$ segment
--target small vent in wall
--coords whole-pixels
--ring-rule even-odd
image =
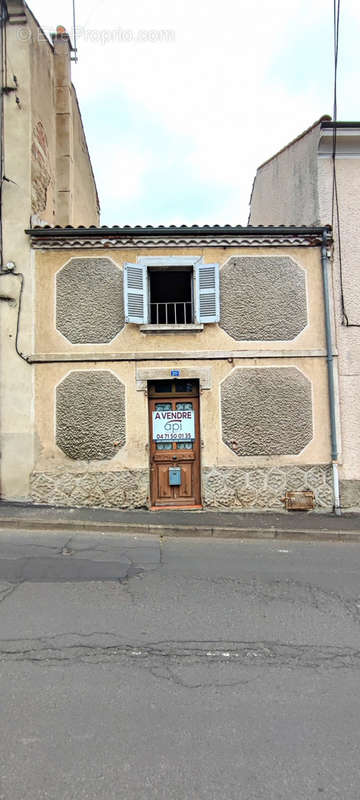
[[[309,491],[287,491],[281,501],[284,502],[286,510],[303,511],[310,510],[314,509],[314,495],[313,491],[307,490]]]

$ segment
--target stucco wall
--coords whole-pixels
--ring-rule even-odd
[[[34,339],[35,317],[33,256],[25,229],[29,227],[31,217],[34,213],[50,224],[56,223],[55,180],[57,143],[56,138],[54,67],[54,51],[25,4],[9,2],[8,9],[12,20],[6,24],[7,83],[14,88],[13,74],[17,79],[17,89],[4,95],[4,137],[5,173],[12,180],[4,182],[2,194],[3,248],[3,264],[12,260],[23,277],[2,274],[0,292],[3,299],[0,303],[0,435],[1,439],[0,490],[2,499],[24,500],[29,498],[29,482],[34,463],[34,369],[17,355],[14,347],[20,303],[21,280],[23,284],[18,349],[25,354],[35,351]],[[77,221],[87,224],[98,220],[93,188],[91,194],[84,153],[79,159],[78,181],[83,181],[82,191],[86,210],[92,202],[94,212],[91,219],[87,215]],[[80,142],[79,122],[75,114],[77,129],[76,137]]]
[[[343,286],[341,288],[338,226],[335,214],[334,225],[334,247],[332,267],[334,310],[334,342],[338,352],[338,364],[335,365],[341,423],[338,427],[339,455],[339,471],[341,482],[341,503],[346,508],[359,508],[360,503],[360,328],[355,327],[360,323],[360,240],[358,234],[358,224],[360,200],[360,143],[359,128],[338,129],[336,168],[340,218]],[[332,224],[333,169],[331,156],[332,146],[332,128],[316,126],[298,141],[292,144],[257,171],[252,195],[250,220],[251,224]],[[350,326],[345,325],[341,305],[341,292],[343,288],[345,309]]]
[[[159,370],[158,361],[141,361],[136,364],[127,362],[100,362],[95,365],[78,364],[74,367],[68,364],[45,364],[36,366],[35,405],[37,452],[32,476],[33,498],[36,502],[49,502],[83,504],[127,505],[123,495],[109,494],[117,488],[123,494],[127,480],[131,501],[130,507],[139,507],[145,504],[149,489],[149,457],[148,398],[136,379],[139,370]],[[309,387],[308,400],[311,394],[311,420],[308,419],[308,444],[297,454],[238,455],[223,442],[222,407],[221,399],[222,389],[237,371],[246,370],[250,372],[254,367],[254,359],[238,359],[235,369],[226,359],[211,362],[206,368],[209,374],[208,389],[203,390],[200,396],[202,488],[204,500],[210,508],[218,503],[223,507],[281,507],[281,498],[286,488],[310,488],[319,492],[318,508],[330,505],[328,467],[330,455],[328,418],[324,411],[327,407],[327,377],[324,359],[298,359],[291,357],[282,360],[283,368],[299,376],[300,382]],[[126,441],[123,446],[117,446],[112,458],[82,460],[69,457],[56,442],[56,405],[57,387],[65,385],[68,376],[85,372],[86,376],[95,374],[116,376],[125,388],[125,413]],[[165,367],[161,362],[162,378],[166,369],[177,368],[184,376],[189,369],[194,377],[204,369],[204,361],[195,359],[185,362],[179,359]],[[215,504],[211,502],[214,480],[223,482],[228,474],[232,476],[234,486],[228,484],[227,501],[224,492]],[[255,371],[270,369],[273,376],[280,370],[278,359],[259,359]],[[272,494],[261,496],[261,488],[266,489]],[[278,471],[284,477],[274,483]],[[276,437],[273,431],[273,449],[276,450]],[[109,484],[103,482],[108,475]],[[234,487],[238,492],[234,500]]]
[[[16,103],[15,91],[4,96],[4,142],[6,174],[12,181],[3,183],[2,197],[3,245],[3,264],[12,260],[23,274],[26,287],[22,300],[22,319],[19,347],[34,348],[33,330],[34,326],[33,305],[33,273],[31,266],[29,241],[24,231],[28,224],[31,213],[31,148],[32,136],[30,44],[29,38],[21,40],[18,25],[7,25],[7,52],[11,59],[12,69],[8,76],[10,85],[12,73],[17,76],[20,105]],[[29,481],[34,458],[33,451],[33,370],[17,356],[14,348],[21,282],[19,277],[2,275],[0,289],[3,296],[12,298],[13,302],[1,301],[0,306],[0,321],[1,325],[0,346],[1,448],[1,495],[3,499],[26,499],[29,495]]]
[[[317,125],[306,134],[287,147],[258,169],[254,181],[251,199],[251,206],[249,218],[249,225],[292,225],[318,225],[320,217],[317,188],[317,148],[319,139],[320,125]]]
[[[343,288],[345,308],[350,326],[344,325],[341,304],[340,258],[339,256],[338,231],[336,220],[334,230],[335,239],[333,269],[337,345],[339,354],[339,365],[342,450],[340,464],[341,490],[341,500],[344,507],[360,508],[360,327],[356,327],[360,322],[360,242],[358,232],[358,225],[360,201],[360,160],[357,154],[342,156],[340,152],[336,162],[337,183],[340,215]],[[321,216],[323,220],[331,221],[332,177],[332,159],[323,155],[319,157],[318,171],[319,175],[319,192]],[[356,140],[359,148],[359,136]]]
[[[71,95],[73,126],[73,156],[74,164],[73,179],[74,183],[73,188],[73,217],[72,224],[75,226],[82,225],[87,226],[94,225],[98,225],[100,220],[99,203],[95,182],[84,132],[80,110],[75,90],[71,85]]]
[[[264,290],[258,301],[266,305],[267,271],[285,257],[287,266],[302,276],[299,284],[302,303],[301,331],[295,338],[284,341],[265,339],[257,341],[236,339],[218,324],[208,324],[199,332],[146,334],[136,325],[125,325],[116,333],[123,310],[120,283],[124,263],[145,255],[169,255],[168,249],[111,250],[34,252],[33,272],[36,280],[36,342],[26,341],[20,324],[20,342],[25,353],[43,358],[45,363],[23,366],[34,379],[35,405],[33,409],[35,453],[22,488],[24,497],[31,478],[31,498],[36,502],[134,508],[145,506],[149,493],[149,449],[148,404],[145,375],[170,376],[171,368],[179,369],[181,375],[201,378],[200,414],[201,430],[202,495],[208,507],[213,507],[214,485],[231,474],[238,489],[217,495],[216,503],[225,508],[281,507],[282,493],[296,481],[299,488],[317,488],[317,507],[324,508],[329,498],[327,465],[330,459],[327,388],[320,260],[318,248],[275,247],[251,248],[179,248],[178,255],[200,255],[208,262],[218,261],[222,270],[242,258],[258,258],[263,268]],[[284,403],[284,377],[297,375],[298,391],[292,394],[287,419],[289,441],[292,423],[296,431],[305,403],[297,404],[304,386],[306,395],[305,422],[306,436],[289,448],[284,445],[287,433],[273,427],[267,450],[256,448],[235,450],[227,445],[226,398],[234,375],[254,370],[253,375],[272,375],[273,402],[264,417],[265,430],[269,412]],[[102,401],[86,404],[87,393],[79,388],[84,373],[84,379],[120,387],[113,421],[99,420],[109,394],[107,388]],[[115,302],[115,337],[105,343],[91,340],[102,334],[96,316],[98,307],[108,304],[110,319],[114,293],[107,297],[107,284],[102,279],[102,267],[107,275],[114,276],[119,308]],[[82,328],[88,315],[90,319],[90,333]],[[273,469],[281,470],[277,489]],[[306,321],[303,313],[306,294]],[[224,307],[229,300],[224,292]]]
[[[56,212],[56,127],[55,106],[54,63],[53,49],[47,39],[40,31],[29,12],[27,16],[31,37],[29,51],[31,83],[31,153],[32,157],[31,168],[31,213],[36,214],[49,224],[53,224]],[[28,218],[25,227],[30,223]]]
[[[220,351],[227,352],[249,350],[270,351],[300,351],[325,348],[321,268],[318,248],[287,247],[284,256],[284,247],[254,248],[223,248],[177,249],[177,255],[202,255],[205,261],[212,263],[216,260],[220,265],[220,272],[229,270],[228,263],[235,258],[261,258],[259,273],[262,278],[262,290],[258,295],[259,319],[267,320],[264,311],[266,303],[265,297],[271,276],[272,265],[280,263],[276,260],[286,258],[287,269],[293,265],[295,285],[292,281],[294,307],[298,305],[297,328],[292,327],[291,336],[302,327],[296,338],[282,341],[280,336],[289,335],[289,322],[285,330],[273,329],[274,341],[269,338],[271,326],[267,323],[266,339],[264,328],[259,328],[259,338],[238,340],[238,329],[227,328],[236,336],[232,335],[219,324],[206,324],[202,332],[151,334],[141,332],[138,325],[127,324],[107,345],[94,343],[89,350],[89,343],[76,343],[76,355],[103,352],[109,354],[119,352],[127,353],[140,352],[151,354],[155,347],[159,352]],[[56,282],[62,268],[74,258],[79,259],[79,250],[36,252],[36,352],[59,354],[74,351],[74,346],[66,340],[56,328],[57,303],[56,298]],[[124,263],[134,261],[140,256],[169,255],[168,249],[141,248],[130,252],[126,248],[106,250],[106,257],[122,271]],[[223,314],[232,313],[235,305],[229,291],[224,291],[222,301]],[[90,250],[80,256],[83,261],[105,258],[104,250]],[[93,302],[89,292],[87,311],[92,314]],[[291,292],[289,298],[292,303]]]

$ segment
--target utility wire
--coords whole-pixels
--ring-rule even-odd
[[[333,112],[333,131],[332,154],[332,227],[334,230],[334,220],[336,224],[337,234],[337,239],[335,246],[337,245],[339,262],[340,294],[342,321],[342,325],[349,327],[360,327],[360,325],[350,323],[346,310],[344,294],[343,267],[342,253],[341,230],[340,213],[336,165],[337,143],[337,88],[338,66],[339,41],[340,19],[340,8],[341,0],[333,0],[333,12],[334,66]]]
[[[73,0],[73,30],[74,50],[74,60],[76,64],[78,60],[77,52],[77,48],[76,27],[76,19],[75,4],[75,0]]]

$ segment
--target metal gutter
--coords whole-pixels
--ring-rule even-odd
[[[360,121],[348,121],[344,122],[334,121],[322,121],[321,124],[321,129],[329,128],[334,129],[332,128],[343,129],[356,128],[360,128]]]
[[[314,227],[308,226],[235,226],[229,225],[221,226],[217,225],[167,226],[162,225],[154,227],[150,226],[141,226],[85,227],[81,226],[76,228],[70,226],[62,227],[58,226],[52,227],[48,226],[26,229],[25,233],[29,235],[34,239],[73,238],[75,235],[78,239],[95,237],[96,238],[133,237],[143,236],[156,237],[163,235],[169,235],[183,237],[189,237],[209,235],[257,236],[261,235],[278,237],[282,235],[287,236],[322,236],[324,231],[330,230],[330,226],[318,226]]]

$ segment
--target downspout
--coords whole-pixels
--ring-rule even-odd
[[[338,468],[338,453],[335,404],[334,375],[333,352],[331,326],[330,300],[329,287],[328,264],[328,245],[331,237],[328,228],[322,233],[321,257],[322,267],[325,322],[328,381],[329,402],[331,445],[332,472],[333,482],[334,510],[336,515],[341,516]]]

